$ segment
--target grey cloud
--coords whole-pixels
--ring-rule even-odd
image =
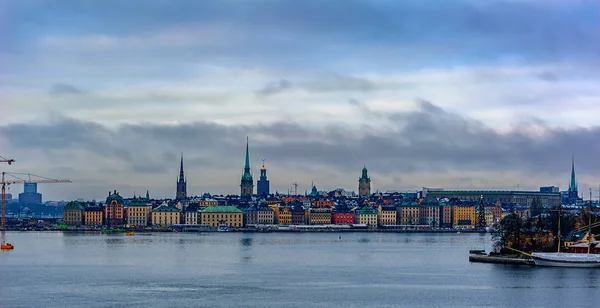
[[[296,123],[278,123],[267,125],[226,126],[201,122],[179,126],[155,125],[122,125],[114,131],[98,124],[65,118],[51,124],[11,124],[0,127],[0,132],[19,153],[44,153],[47,149],[59,154],[67,161],[79,150],[102,153],[107,161],[116,161],[128,167],[114,175],[136,180],[135,174],[175,174],[179,150],[185,153],[187,167],[202,173],[208,170],[221,170],[215,176],[231,180],[234,193],[242,165],[246,135],[250,136],[252,166],[257,166],[261,158],[266,158],[270,165],[284,169],[288,166],[305,166],[318,167],[321,171],[333,170],[351,177],[366,163],[372,173],[403,179],[402,186],[416,186],[429,184],[412,182],[410,177],[422,173],[440,174],[444,173],[457,174],[476,171],[487,172],[491,178],[509,171],[528,173],[543,180],[545,175],[563,175],[568,173],[571,154],[575,154],[579,175],[595,176],[600,167],[600,163],[594,155],[600,151],[600,127],[568,130],[545,127],[547,131],[543,136],[532,136],[518,130],[508,133],[498,133],[479,121],[448,112],[427,101],[421,101],[419,110],[389,115],[388,120],[396,124],[394,129],[384,131],[373,128],[366,132],[335,126],[324,129],[316,129]],[[97,169],[114,170],[103,161],[88,161]],[[211,186],[211,179],[204,179],[204,190]],[[171,163],[164,161],[175,158]],[[271,174],[278,172],[271,169]]]
[[[292,88],[293,87],[293,83],[285,79],[281,79],[279,80],[274,82],[267,85],[263,88],[257,91],[256,92],[257,95],[262,96],[267,96],[279,93]]]
[[[555,74],[551,72],[546,72],[538,74],[537,73],[536,77],[542,80],[550,82],[554,82],[559,81],[559,77]]]
[[[364,78],[360,78],[349,76],[333,76],[335,77],[325,78],[321,80],[318,80],[307,82],[301,86],[308,91],[315,92],[331,92],[336,91],[345,92],[352,91],[363,92],[367,92],[375,90],[378,88],[374,83],[369,80]]]
[[[69,84],[62,83],[58,83],[53,85],[50,89],[50,94],[59,96],[66,95],[75,95],[84,93],[86,91],[84,91],[73,85]]]

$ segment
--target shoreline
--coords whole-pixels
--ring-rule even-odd
[[[21,230],[17,229],[13,230],[5,230],[2,232],[54,232],[77,233],[119,234],[124,234],[130,231],[142,233],[191,233],[214,232],[256,233],[421,233],[444,234],[454,234],[459,235],[463,233],[474,234],[484,234],[489,232],[476,230],[463,230],[459,231],[453,230],[402,230],[368,229],[351,229],[347,230],[343,229],[327,229],[297,230],[265,229],[231,229],[223,231],[215,229],[189,230],[171,230],[167,229],[163,230],[147,229],[130,229],[108,230],[88,230],[84,229],[66,230],[57,228],[55,229],[25,229]]]

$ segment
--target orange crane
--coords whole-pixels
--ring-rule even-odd
[[[73,181],[67,180],[60,180],[47,178],[30,174],[24,173],[12,173],[2,172],[2,176],[0,184],[2,185],[2,208],[1,229],[4,230],[5,228],[6,212],[6,187],[11,184],[30,183],[70,183]],[[15,179],[6,179],[6,176],[10,176]],[[40,179],[31,178],[36,177]]]

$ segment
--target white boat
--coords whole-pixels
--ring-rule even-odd
[[[559,235],[559,251],[554,253],[550,253],[534,252],[530,255],[536,266],[564,267],[581,268],[600,268],[600,254],[592,253],[592,249],[593,245],[591,241],[592,227],[591,215],[588,215],[588,241],[586,247],[588,251],[587,253],[566,253],[560,252],[560,232]],[[558,229],[560,230],[561,205],[559,209]],[[591,190],[590,188],[590,212],[592,211]]]
[[[536,266],[565,267],[583,267],[581,268],[600,267],[600,254],[572,253],[563,253],[559,252],[553,253],[545,253],[535,252],[530,255]]]

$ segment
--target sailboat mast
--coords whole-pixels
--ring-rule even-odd
[[[557,235],[558,241],[557,252],[560,252],[561,242],[561,212],[562,206],[560,202],[559,201],[558,208],[558,226]]]
[[[590,198],[589,205],[590,205],[588,217],[588,254],[592,253],[591,252],[591,239],[592,235],[591,230],[592,232],[591,225],[592,222],[591,217],[593,212],[592,209],[592,190],[590,187]]]

